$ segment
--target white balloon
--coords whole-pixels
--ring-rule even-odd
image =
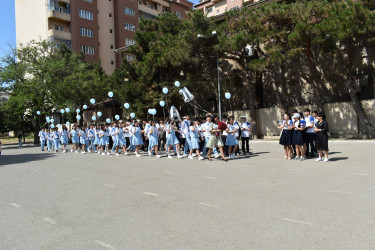
[[[97,114],[98,117],[101,117],[102,116],[102,112],[99,111]]]
[[[60,111],[62,114],[66,112],[64,111],[66,110],[62,109]]]
[[[163,94],[167,94],[168,92],[168,88],[166,87],[165,86],[162,90]]]
[[[110,123],[111,121],[110,117],[109,119],[108,117],[106,120],[107,123]]]
[[[108,92],[108,95],[111,99],[113,96],[113,92]]]
[[[76,109],[76,113],[80,113],[80,109]]]
[[[118,116],[117,114],[115,117],[116,120],[119,120],[120,118],[119,114]]]
[[[96,117],[94,116],[92,116],[92,120],[95,121],[96,119]]]
[[[165,106],[165,102],[164,101],[160,101],[160,103],[159,103],[161,107],[164,107]]]
[[[87,105],[83,105],[83,109],[87,109]]]
[[[79,116],[78,114],[76,117],[77,120],[80,120],[81,118],[80,114]]]
[[[231,94],[228,92],[225,93],[225,98],[228,99],[232,98],[231,97]]]
[[[42,113],[39,111],[36,112],[38,116],[39,115]]]
[[[132,113],[130,114],[131,118],[135,118],[135,113]]]
[[[126,109],[129,109],[130,106],[129,103],[125,103],[124,106]]]
[[[96,100],[95,102],[95,99],[91,99],[90,102],[91,104],[95,104]]]
[[[175,81],[175,83],[174,83],[176,87],[180,87],[180,82],[179,81]]]
[[[69,113],[70,112],[70,108],[66,108],[65,111]]]

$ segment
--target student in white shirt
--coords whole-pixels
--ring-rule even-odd
[[[190,119],[190,115],[186,115],[185,118],[181,124],[181,130],[184,135],[186,140],[185,142],[184,151],[184,155],[182,156],[187,157],[188,155],[188,153],[191,148],[191,144],[190,129],[189,127],[191,123]]]
[[[45,151],[44,149],[46,141],[46,135],[44,127],[39,133],[39,135],[41,146],[41,150],[44,151]]]
[[[249,148],[249,140],[251,128],[251,126],[249,122],[247,122],[247,120],[246,116],[242,116],[241,119],[241,129],[242,147],[242,153],[245,154],[247,153],[248,154],[250,153]]]
[[[304,111],[304,119],[306,123],[306,147],[304,147],[304,149],[306,157],[314,157],[314,150],[315,152],[314,144],[315,136],[316,134],[314,130],[315,122],[314,116],[310,115],[310,109],[306,108]],[[308,149],[311,149],[311,152],[310,150]]]

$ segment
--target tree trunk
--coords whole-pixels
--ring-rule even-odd
[[[33,144],[36,145],[40,144],[39,143],[39,136],[40,126],[39,121],[37,121],[35,126],[34,127],[34,140]]]
[[[285,113],[287,113],[287,105],[285,105],[285,103],[284,99],[282,95],[282,91],[283,90],[279,91],[279,87],[277,83],[276,83],[278,79],[279,81],[279,76],[276,72],[276,70],[271,71],[273,72],[269,72],[269,79],[272,83],[272,87],[273,87],[277,103],[281,111],[280,117]],[[280,82],[284,81],[286,79],[281,77],[280,78]],[[282,70],[281,73],[282,74],[283,74]],[[282,86],[285,84],[281,84]],[[271,78],[273,79],[270,79]]]
[[[252,131],[254,138],[254,139],[258,139],[259,131],[257,128],[257,118],[255,104],[255,92],[251,75],[250,73],[245,73],[244,71],[244,77],[248,87],[249,108],[250,112],[250,116],[249,121],[252,125]]]
[[[311,41],[307,39],[307,45],[305,50],[305,54],[307,58],[307,61],[309,69],[311,75],[312,83],[314,94],[314,98],[319,111],[324,111],[324,104],[323,104],[320,92],[320,78],[317,71],[316,66],[314,62],[314,57],[312,52],[312,48]]]

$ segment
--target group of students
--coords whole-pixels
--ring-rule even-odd
[[[309,108],[305,109],[303,114],[298,112],[297,110],[294,110],[292,116],[287,113],[284,114],[281,121],[278,121],[278,127],[281,131],[280,144],[284,146],[285,160],[305,160],[307,156],[313,158],[317,152],[319,156],[316,161],[328,162],[328,124],[324,113],[318,113],[318,111],[313,111],[312,114]],[[324,153],[324,159],[322,158]]]
[[[212,160],[211,156],[213,152],[215,158],[221,157],[222,160],[233,159],[240,153],[238,142],[241,137],[242,143],[242,154],[249,153],[249,140],[251,129],[250,123],[246,121],[246,117],[241,117],[241,124],[236,121],[233,116],[228,118],[224,115],[221,122],[218,116],[213,116],[210,114],[204,119],[192,119],[187,114],[180,123],[173,120],[167,122],[161,121],[158,123],[153,120],[145,120],[141,123],[135,120],[117,124],[117,121],[110,124],[84,126],[73,125],[71,131],[63,124],[61,131],[56,127],[49,131],[43,128],[39,133],[42,151],[45,151],[45,146],[47,143],[47,150],[57,152],[61,149],[64,154],[68,151],[68,146],[70,139],[73,145],[70,152],[85,154],[93,152],[103,155],[108,155],[112,154],[119,155],[121,149],[124,155],[128,155],[128,151],[134,151],[137,157],[141,157],[140,150],[147,151],[150,158],[154,155],[159,158],[162,156],[159,153],[160,149],[164,148],[168,158],[173,158],[172,155],[176,155],[179,159],[185,157],[192,159],[197,156],[200,161],[206,158]]]

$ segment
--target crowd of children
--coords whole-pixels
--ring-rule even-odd
[[[59,152],[60,150],[64,153],[69,152],[68,145],[72,144],[70,152],[85,154],[94,152],[103,155],[120,154],[129,155],[129,152],[134,152],[135,156],[140,157],[140,150],[146,151],[151,158],[154,155],[160,159],[160,150],[165,150],[167,157],[172,159],[174,154],[179,158],[186,157],[193,160],[195,156],[200,160],[207,158],[212,161],[211,155],[222,160],[233,159],[240,153],[238,142],[242,141],[242,154],[250,153],[249,148],[249,140],[251,128],[250,123],[246,121],[246,117],[241,117],[241,123],[235,121],[234,117],[223,116],[221,122],[218,116],[209,115],[204,119],[197,118],[192,120],[187,114],[180,123],[172,120],[165,123],[164,121],[144,120],[141,122],[134,120],[121,123],[114,122],[111,124],[93,125],[85,126],[73,125],[70,131],[64,124],[60,130],[56,127],[51,130],[46,129],[42,129],[39,134],[41,145],[41,150],[44,151],[47,144],[47,152]]]

